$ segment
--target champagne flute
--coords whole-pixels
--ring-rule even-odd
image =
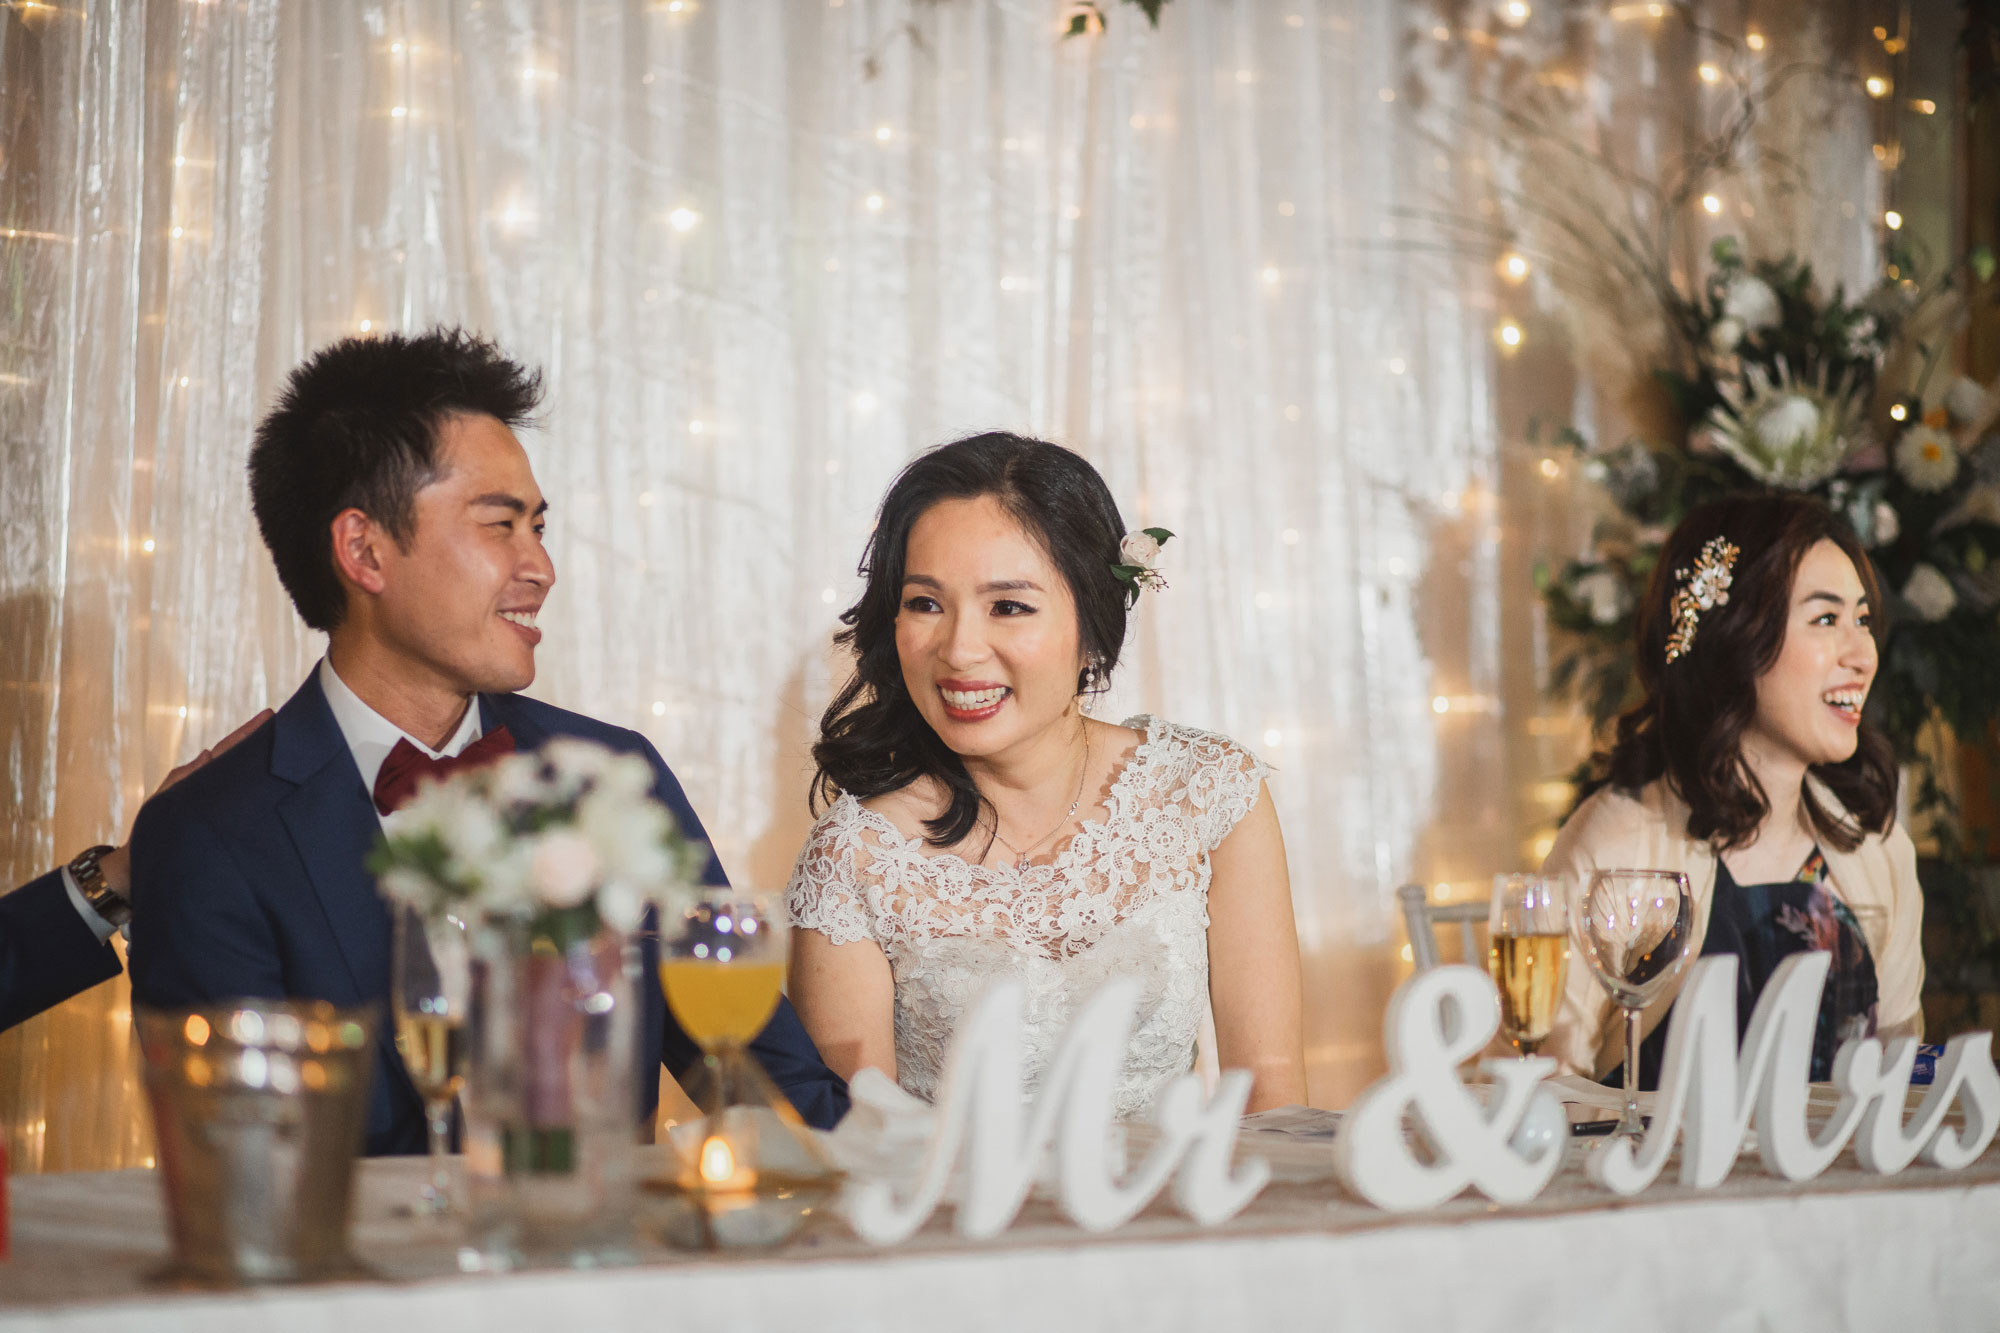
[[[428,1131],[430,1178],[422,1192],[423,1210],[434,1215],[451,1211],[448,1153],[453,1103],[464,1079],[467,1046],[465,1025],[470,996],[470,954],[465,923],[448,915],[426,917],[406,908],[396,913],[392,949],[392,993],[397,1047],[415,1087],[424,1100]]]
[[[1504,874],[1495,876],[1489,914],[1489,968],[1501,996],[1501,1031],[1525,1058],[1535,1054],[1552,1029],[1562,1000],[1568,952],[1566,903],[1551,880],[1540,875]]]
[[[1687,962],[1692,942],[1692,903],[1684,873],[1650,869],[1597,869],[1581,891],[1574,912],[1576,936],[1593,975],[1625,1013],[1624,1088],[1627,1102],[1613,1135],[1620,1138],[1641,1136],[1645,1128],[1637,1107],[1641,1013],[1677,977]]]

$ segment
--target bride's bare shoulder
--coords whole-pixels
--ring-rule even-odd
[[[859,802],[863,808],[885,819],[906,837],[919,838],[926,836],[925,821],[939,817],[949,805],[944,788],[932,778],[922,777],[900,789],[870,797]]]

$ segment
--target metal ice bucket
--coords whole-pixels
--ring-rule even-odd
[[[189,1011],[136,1010],[145,1082],[156,1128],[158,1165],[175,1256],[166,1277],[186,1283],[219,1286],[309,1280],[355,1271],[347,1239],[354,1162],[364,1134],[378,1013],[374,1007],[342,1011],[325,1002],[249,1000]]]

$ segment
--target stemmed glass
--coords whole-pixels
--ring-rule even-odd
[[[1551,880],[1539,875],[1503,874],[1495,876],[1489,914],[1489,969],[1501,996],[1501,1031],[1525,1058],[1534,1055],[1553,1027],[1563,996],[1568,952],[1566,903]]]
[[[425,1104],[429,1146],[430,1179],[421,1193],[423,1211],[439,1215],[451,1211],[450,1180],[447,1161],[453,1102],[463,1083],[467,1051],[466,1024],[471,988],[470,954],[465,923],[453,916],[426,917],[406,908],[395,913],[392,952],[392,995],[397,1047],[409,1074]]]
[[[777,1009],[785,976],[787,915],[781,897],[720,887],[705,890],[685,910],[677,928],[663,932],[659,977],[669,1006],[683,1030],[704,1052],[702,1068],[687,1088],[703,1115],[701,1142],[693,1166],[701,1194],[741,1201],[756,1190],[757,1120],[751,1108],[782,1099],[745,1050]]]
[[[1692,905],[1684,873],[1647,869],[1599,869],[1590,876],[1574,905],[1575,933],[1591,972],[1625,1013],[1624,1088],[1627,1101],[1613,1137],[1640,1137],[1645,1130],[1637,1106],[1641,1012],[1664,992],[1684,967],[1690,954]]]

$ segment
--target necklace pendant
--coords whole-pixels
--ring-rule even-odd
[[[1026,856],[1022,856],[1015,864],[1015,868],[1018,873],[1024,872],[1030,868],[1030,859]]]

